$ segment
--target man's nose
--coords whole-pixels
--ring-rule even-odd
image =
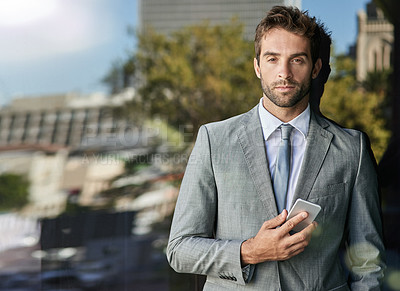
[[[290,66],[290,64],[285,62],[286,63],[281,63],[279,68],[278,77],[284,79],[290,79],[292,78],[292,74]]]

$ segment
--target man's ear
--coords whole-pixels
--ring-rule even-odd
[[[254,69],[257,77],[260,79],[261,75],[260,73],[260,69],[257,58],[254,58]]]
[[[322,67],[322,62],[321,58],[320,59],[319,57],[314,65],[312,72],[312,77],[313,79],[317,78],[318,75]]]

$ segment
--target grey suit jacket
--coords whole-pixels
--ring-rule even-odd
[[[293,201],[299,198],[319,204],[323,208],[316,220],[319,225],[305,251],[286,261],[272,261],[250,266],[250,275],[246,275],[241,268],[240,249],[242,242],[251,237],[255,236],[264,222],[278,215],[270,176],[261,126],[257,106],[250,111],[224,121],[209,124],[201,127],[184,175],[173,219],[167,251],[169,264],[178,272],[208,275],[204,290],[379,290],[385,265],[379,200],[375,170],[366,145],[366,137],[358,131],[343,129],[321,117],[311,114],[306,150]],[[341,264],[340,251],[345,245],[345,264]],[[342,266],[347,265],[349,276]]]

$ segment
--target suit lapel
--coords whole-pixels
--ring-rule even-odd
[[[266,209],[266,213],[272,217],[278,214],[275,202],[275,199],[268,164],[264,140],[258,113],[258,105],[245,115],[238,130],[238,138],[244,154],[248,169],[253,179],[257,193]]]
[[[312,111],[311,113],[310,125],[307,139],[307,143],[299,177],[293,199],[292,206],[298,198],[306,200],[308,197],[325,158],[334,134],[324,129],[329,126],[323,119],[317,116]]]

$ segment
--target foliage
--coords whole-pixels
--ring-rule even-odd
[[[145,154],[136,156],[132,158],[125,161],[125,172],[128,174],[134,174],[140,170],[145,168],[151,165],[152,159],[152,155],[151,153],[147,153]]]
[[[189,27],[180,30],[168,37],[150,31],[143,35],[139,35],[138,51],[135,57],[142,81],[139,91],[141,98],[136,99],[130,104],[131,112],[145,113],[149,116],[157,116],[166,120],[171,125],[178,129],[183,126],[190,127],[196,132],[200,125],[209,122],[223,119],[246,111],[257,103],[257,99],[261,97],[260,88],[254,73],[252,64],[253,54],[253,44],[243,39],[243,26],[234,20],[227,26],[212,26],[208,23]]]
[[[9,210],[22,207],[28,202],[28,196],[29,182],[23,176],[15,174],[9,173],[5,173],[0,175],[0,210]]]
[[[156,137],[158,144],[168,147],[171,151],[175,152],[179,152],[187,147],[192,140],[192,134],[191,136],[192,128],[185,126],[180,126],[178,128],[171,126],[166,122],[161,119],[153,118],[152,120],[148,120],[144,122],[144,126],[145,130],[151,132]]]
[[[391,91],[391,77],[392,71],[393,70],[389,69],[388,70],[368,72],[365,80],[362,85],[367,92],[374,92],[381,95],[384,95]]]
[[[63,215],[67,214],[68,215],[76,215],[82,213],[86,213],[96,210],[89,206],[87,206],[79,205],[79,204],[75,202],[67,201],[66,207],[63,213],[61,214]]]
[[[334,57],[332,74],[329,81],[326,83],[323,97],[321,101],[321,112],[328,117],[345,127],[361,130],[368,134],[371,142],[372,149],[377,160],[380,160],[387,146],[391,134],[387,128],[387,118],[384,114],[385,94],[374,92],[369,92],[358,86],[355,77],[355,62],[347,56],[340,55]]]
[[[136,71],[136,65],[135,60],[133,55],[128,60],[124,62],[121,61],[117,61],[113,63],[110,70],[106,76],[102,80],[103,83],[109,87],[111,95],[117,93],[121,91],[125,88],[134,85],[134,75]]]

